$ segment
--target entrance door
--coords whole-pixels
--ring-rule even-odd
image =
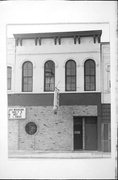
[[[80,117],[74,117],[74,150],[79,150],[83,148],[83,138],[82,140],[83,136],[82,129],[82,123],[83,125],[82,120],[82,118]]]
[[[111,150],[111,132],[110,123],[104,122],[106,123],[102,123],[102,150],[105,152],[110,152]]]
[[[88,150],[97,150],[97,118],[95,117],[86,117],[85,120],[85,149]]]

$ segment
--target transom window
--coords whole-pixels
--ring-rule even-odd
[[[76,89],[76,65],[75,61],[71,60],[69,60],[66,62],[65,69],[65,90],[68,91],[75,91]]]
[[[55,65],[53,61],[50,60],[46,62],[44,66],[44,91],[54,91],[55,87]]]
[[[11,90],[11,86],[12,76],[12,69],[9,65],[7,68],[7,89],[10,90]]]
[[[94,60],[90,59],[89,59],[85,61],[84,66],[84,90],[87,91],[95,91],[96,89],[96,69]]]
[[[25,92],[31,92],[33,87],[32,88],[33,84],[33,66],[31,62],[28,61],[24,63],[22,67],[22,91]]]

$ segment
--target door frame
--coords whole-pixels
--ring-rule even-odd
[[[86,132],[85,127],[85,125],[86,117],[96,117],[96,119],[97,123],[96,121],[97,130],[96,128],[97,132],[96,130],[97,140],[97,149],[95,150],[98,150],[98,117],[97,116],[73,116],[73,151],[87,151],[89,151],[85,149],[86,144],[85,146],[86,141],[85,136],[86,138],[85,132],[86,134],[85,130]],[[82,149],[78,150],[80,149],[76,150],[75,150],[74,145],[74,118],[76,117],[77,119],[77,117],[82,119],[82,140],[83,144],[82,145]],[[90,151],[92,151],[91,149]],[[93,151],[95,151],[94,149]]]

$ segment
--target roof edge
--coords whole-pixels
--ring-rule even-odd
[[[17,34],[13,34],[15,39],[28,39],[43,38],[53,38],[57,37],[64,38],[68,37],[66,38],[73,37],[89,37],[98,36],[100,37],[102,33],[102,30],[91,30],[87,31],[75,31],[59,32],[52,32],[36,33],[25,33]]]

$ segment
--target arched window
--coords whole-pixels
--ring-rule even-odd
[[[85,61],[84,66],[84,90],[87,91],[95,91],[96,89],[96,68],[94,60],[90,59],[89,59]]]
[[[12,78],[12,67],[8,66],[7,69],[7,89],[10,90],[11,90],[11,86]]]
[[[66,62],[65,69],[65,90],[68,91],[75,91],[76,89],[76,65],[75,61],[71,60],[69,60]]]
[[[22,91],[25,92],[32,92],[33,86],[33,64],[31,62],[27,61],[28,62],[24,62],[22,68]]]
[[[55,65],[53,61],[50,60],[46,62],[44,66],[44,91],[54,91],[55,87]]]

